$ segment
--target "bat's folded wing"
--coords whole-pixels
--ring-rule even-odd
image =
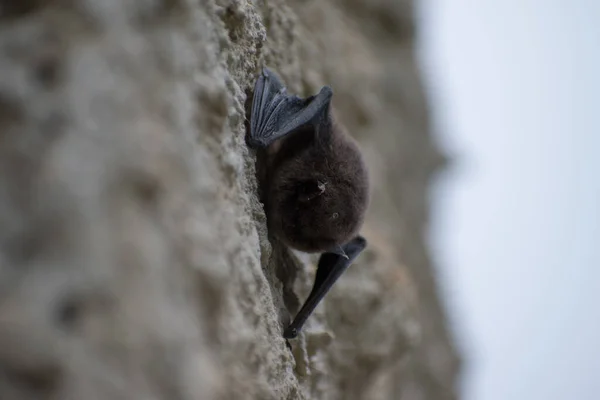
[[[248,143],[253,147],[267,147],[276,140],[307,124],[318,124],[322,115],[327,111],[332,95],[332,90],[327,86],[323,87],[317,95],[304,99],[288,94],[285,87],[274,73],[264,67],[255,85],[251,113],[250,129]]]

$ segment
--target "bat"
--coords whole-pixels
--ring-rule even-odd
[[[263,68],[255,84],[250,116],[249,132],[246,138],[250,148],[263,150],[266,157],[265,185],[263,198],[269,234],[273,234],[290,248],[310,253],[321,253],[314,285],[310,295],[290,325],[283,333],[286,338],[295,338],[305,322],[339,277],[365,248],[368,242],[358,233],[362,226],[369,201],[369,182],[367,169],[357,143],[334,118],[331,109],[332,89],[328,86],[322,87],[318,94],[305,98],[288,94],[286,88],[275,74],[267,68]]]

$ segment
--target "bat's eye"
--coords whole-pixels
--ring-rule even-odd
[[[340,216],[339,215],[337,212],[332,214],[332,219],[336,219]]]

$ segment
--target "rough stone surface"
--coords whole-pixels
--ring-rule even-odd
[[[436,293],[436,285],[424,239],[427,226],[429,179],[445,162],[429,135],[427,108],[413,52],[414,32],[411,1],[379,0],[134,0],[88,0],[20,1],[0,0],[0,399],[351,399],[443,400],[456,398],[455,382],[459,365]],[[278,72],[292,91],[305,96],[328,84],[334,88],[334,108],[364,149],[373,184],[372,205],[363,232],[371,245],[331,291],[289,351],[281,336],[282,328],[309,292],[317,257],[291,252],[268,239],[262,205],[258,202],[254,155],[244,146],[245,104],[257,73],[264,64]]]

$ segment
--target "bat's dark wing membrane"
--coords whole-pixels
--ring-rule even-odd
[[[327,86],[323,87],[317,95],[304,99],[288,94],[285,87],[274,73],[264,67],[255,84],[251,113],[250,130],[248,142],[253,147],[265,147],[282,137],[304,125],[318,123],[321,115],[328,110],[332,95],[332,90]]]
[[[306,301],[291,324],[284,330],[284,337],[287,339],[295,338],[308,318],[312,313],[316,307],[338,279],[362,251],[366,248],[367,242],[365,238],[359,235],[341,247],[345,256],[340,254],[327,252],[322,254],[319,260],[317,271],[313,288]]]

